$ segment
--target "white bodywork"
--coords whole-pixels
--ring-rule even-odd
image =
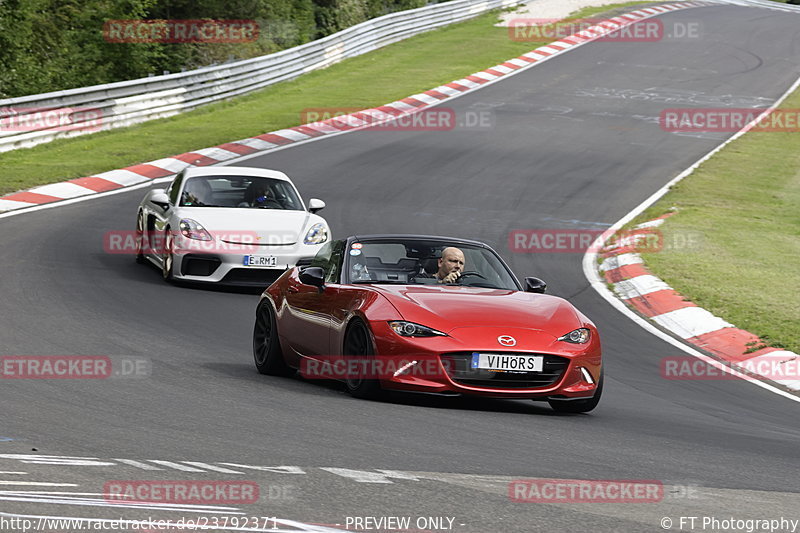
[[[330,229],[324,219],[314,213],[326,205],[321,200],[313,199],[306,206],[290,179],[282,172],[264,169],[226,166],[217,167],[189,168],[179,173],[166,189],[154,189],[148,192],[140,203],[137,214],[137,232],[141,237],[139,260],[148,260],[161,268],[165,278],[204,282],[221,282],[237,284],[267,286],[287,268],[294,267],[299,260],[314,257],[322,244],[331,238]],[[202,176],[257,178],[268,178],[286,183],[297,195],[300,204],[297,209],[259,208],[238,206],[218,207],[180,205],[191,179]],[[198,223],[206,231],[201,234],[208,240],[187,237],[190,232],[181,231],[181,221],[188,220]],[[320,242],[311,244],[305,241],[313,227],[327,237]],[[249,266],[245,264],[245,256],[255,257],[266,265]]]

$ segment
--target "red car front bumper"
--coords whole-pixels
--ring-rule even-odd
[[[400,337],[386,323],[377,321],[370,324],[373,335],[377,362],[386,370],[378,375],[384,389],[444,394],[463,394],[488,397],[527,399],[568,398],[591,398],[597,387],[601,371],[601,351],[599,339],[595,330],[587,344],[571,344],[541,330],[517,328],[457,328],[444,337]],[[497,372],[471,368],[472,353],[479,353],[533,355],[544,356],[543,372]],[[501,346],[497,341],[499,336],[512,336],[517,344],[513,347]]]

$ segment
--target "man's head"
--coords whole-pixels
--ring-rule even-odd
[[[443,279],[453,272],[462,272],[465,264],[465,257],[463,253],[459,248],[453,247],[445,247],[442,252],[442,256],[438,261],[438,278]]]
[[[254,203],[263,203],[273,198],[272,190],[268,185],[260,181],[255,184],[253,189],[254,195]]]

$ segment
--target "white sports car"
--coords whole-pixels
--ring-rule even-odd
[[[295,266],[300,260],[313,258],[322,244],[329,240],[331,233],[326,221],[315,213],[325,207],[324,201],[312,198],[306,207],[291,180],[284,173],[273,170],[231,166],[219,167],[188,168],[177,174],[168,188],[150,190],[139,205],[136,226],[137,239],[136,260],[142,263],[148,260],[161,268],[164,279],[244,285],[266,286],[279,277],[285,269]]]

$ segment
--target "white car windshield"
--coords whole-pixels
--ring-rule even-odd
[[[191,207],[218,207],[264,209],[293,210],[304,210],[303,206],[295,189],[290,182],[283,180],[263,177],[241,176],[200,176],[187,179],[180,200],[180,206]]]

